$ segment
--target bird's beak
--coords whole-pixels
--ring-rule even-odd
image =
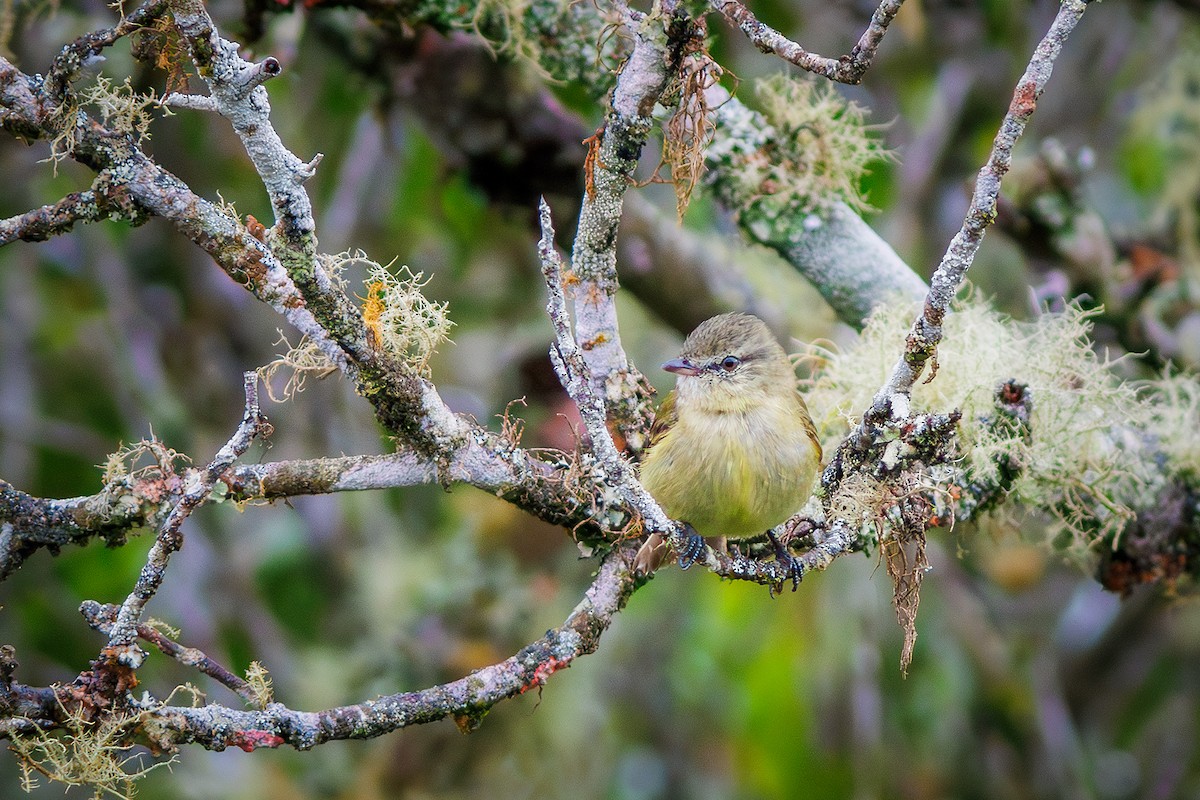
[[[680,375],[695,376],[700,374],[701,370],[685,359],[675,359],[660,365],[663,370]]]

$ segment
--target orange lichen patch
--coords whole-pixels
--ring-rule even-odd
[[[367,295],[364,299],[363,318],[367,331],[369,343],[372,347],[378,348],[382,341],[382,330],[380,319],[385,307],[383,298],[384,282],[376,281],[367,285]]]
[[[1036,107],[1038,92],[1036,83],[1031,80],[1020,83],[1015,91],[1009,112],[1016,116],[1026,116],[1032,114]]]
[[[245,218],[245,222],[248,233],[256,239],[260,241],[264,241],[266,227],[252,215],[247,214]]]
[[[600,126],[593,135],[582,141],[588,148],[584,164],[586,195],[589,200],[594,199],[595,193],[594,172],[595,168],[599,163],[599,152],[603,139],[604,127]]]

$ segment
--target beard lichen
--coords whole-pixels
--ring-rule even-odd
[[[372,260],[363,251],[347,251],[339,254],[319,256],[320,264],[334,284],[344,289],[346,284],[343,273],[350,264],[360,264],[367,268],[366,295],[359,298],[363,301],[362,313],[370,345],[385,352],[422,376],[428,377],[428,363],[439,345],[448,339],[449,332],[454,323],[448,317],[448,303],[429,301],[420,290],[428,283],[421,272],[412,273],[406,265],[393,272],[391,263],[384,265]]]
[[[962,486],[1010,482],[1008,499],[1025,509],[1047,513],[1054,521],[1047,538],[1055,547],[1090,564],[1096,552],[1119,545],[1120,536],[1137,513],[1161,491],[1170,475],[1195,481],[1200,471],[1200,435],[1197,431],[1200,391],[1194,377],[1177,376],[1143,385],[1121,380],[1090,345],[1090,313],[1073,306],[1026,323],[1009,319],[975,297],[959,301],[945,320],[944,338],[938,349],[936,378],[913,387],[913,411],[962,410],[959,438],[962,460],[942,476],[947,496],[957,496]],[[807,354],[821,366],[806,390],[825,448],[834,448],[889,375],[897,353],[901,353],[914,310],[905,302],[883,305],[869,320],[859,340],[845,351]],[[1012,378],[1026,386],[1032,401],[1029,430],[1024,436],[1013,427],[995,424],[997,386]],[[1002,473],[1014,464],[1021,465],[1016,475]]]
[[[174,763],[175,757],[142,767],[145,757],[141,754],[132,754],[134,733],[151,715],[152,711],[107,713],[93,721],[82,708],[71,712],[64,707],[64,720],[56,731],[38,729],[32,734],[11,734],[9,748],[16,756],[20,767],[22,788],[28,793],[38,786],[38,776],[66,786],[83,786],[92,788],[94,800],[109,797],[131,800],[136,792],[136,782],[154,770]]]
[[[829,84],[809,79],[797,79],[782,74],[759,80],[755,94],[761,113],[731,106],[725,109],[708,155],[714,191],[732,209],[755,209],[755,215],[771,218],[824,212],[841,202],[860,213],[870,210],[860,186],[869,164],[890,156],[865,120],[866,110],[843,97]]]
[[[303,336],[294,347],[281,330],[276,345],[286,345],[287,352],[256,370],[268,396],[273,402],[280,403],[291,400],[304,389],[308,377],[324,378],[336,372],[337,368],[332,361],[320,348],[318,344],[307,336]],[[288,378],[281,390],[275,390],[272,381],[280,369],[288,369]]]

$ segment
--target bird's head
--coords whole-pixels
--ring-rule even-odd
[[[664,363],[661,368],[677,375],[677,395],[680,402],[720,411],[744,410],[782,392],[794,392],[795,381],[790,362],[785,352],[763,322],[755,316],[742,313],[728,313],[711,318],[700,324],[686,339],[680,357]]]

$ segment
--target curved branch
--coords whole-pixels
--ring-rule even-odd
[[[133,668],[140,666],[145,654],[135,644],[144,607],[161,586],[171,554],[180,549],[183,543],[182,525],[195,509],[205,502],[223,473],[247,450],[254,439],[267,436],[271,429],[259,409],[256,372],[244,373],[245,412],[237,430],[206,467],[195,473],[182,495],[162,523],[134,588],[122,604],[113,623],[105,653],[108,659]]]
[[[261,747],[292,746],[303,750],[333,740],[373,738],[402,728],[453,717],[465,732],[477,728],[485,714],[497,703],[543,685],[552,674],[571,665],[578,657],[595,652],[601,636],[638,586],[627,565],[633,554],[619,548],[606,555],[590,588],[563,624],[504,661],[479,670],[457,681],[412,692],[397,693],[358,704],[314,712],[295,711],[277,703],[259,711],[242,711],[214,705],[199,708],[165,707],[152,710],[149,732],[162,747],[194,742],[214,751],[236,746],[248,751]]]
[[[821,56],[810,52],[761,21],[739,0],[711,0],[712,7],[741,29],[759,50],[774,54],[803,69],[842,83],[858,84],[871,64],[877,49],[888,27],[901,7],[903,0],[883,0],[874,13],[868,26],[850,53],[835,59]]]

